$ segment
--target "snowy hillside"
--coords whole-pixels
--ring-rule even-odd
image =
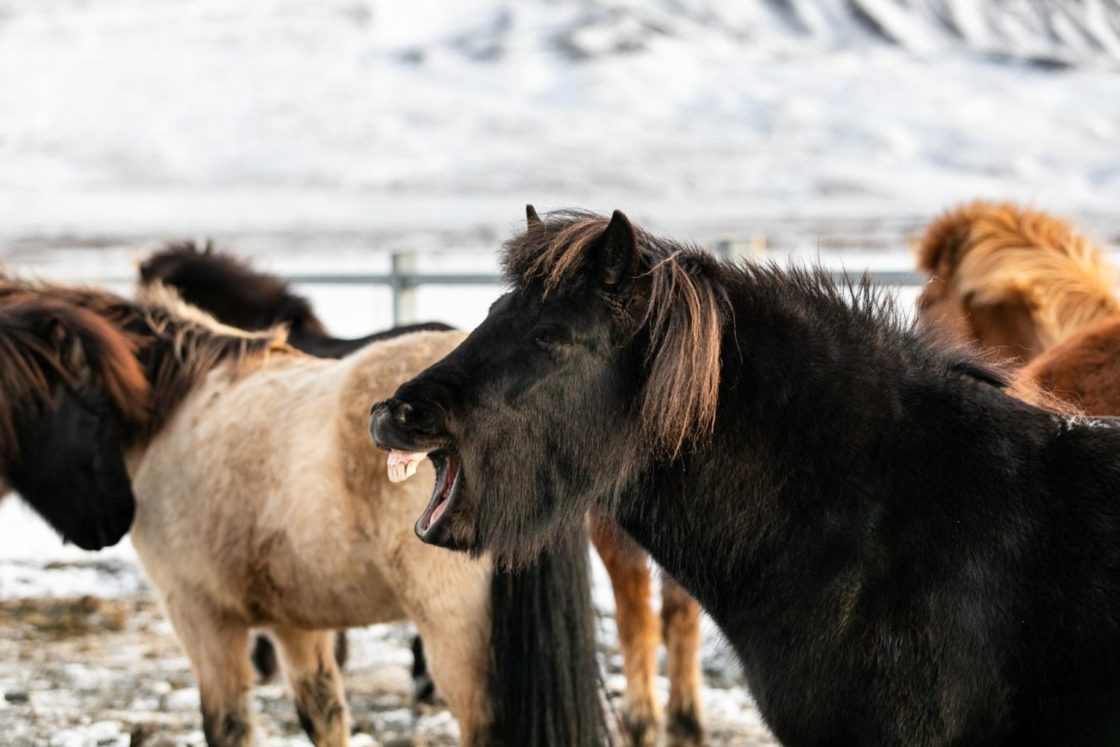
[[[385,220],[420,225],[472,216],[496,219],[524,201],[708,214],[719,219],[763,213],[927,212],[976,193],[1020,197],[1063,210],[1112,210],[1120,189],[1120,8],[1115,0],[1026,3],[1003,0],[478,0],[466,2],[363,0],[253,0],[0,0],[0,239],[68,234],[139,234],[255,228],[280,231],[321,227],[361,230]]]

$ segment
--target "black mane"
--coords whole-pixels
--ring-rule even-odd
[[[256,271],[244,261],[218,249],[208,240],[202,247],[192,241],[171,242],[149,257],[140,267],[141,285],[151,285],[158,282],[175,289],[187,303],[207,311],[225,324],[247,330],[260,330],[285,323],[291,331],[325,334],[325,327],[314,312],[309,299],[293,291],[289,283],[276,276]]]
[[[802,318],[824,337],[858,342],[860,351],[869,365],[893,367],[927,367],[936,372],[947,371],[1004,390],[1011,384],[1011,374],[1006,368],[985,358],[981,353],[945,339],[935,330],[919,326],[899,310],[894,289],[874,284],[867,274],[854,277],[845,274],[838,281],[828,270],[818,267],[783,267],[773,262],[759,263],[746,261],[736,265],[723,264],[724,279],[740,298],[749,297],[749,304],[795,318]]]
[[[206,312],[224,324],[246,330],[263,330],[282,325],[288,329],[288,341],[293,347],[316,357],[341,358],[369,344],[390,339],[410,332],[451,330],[451,326],[437,322],[427,322],[400,326],[355,339],[336,338],[330,335],[314,311],[309,299],[295,292],[288,282],[277,276],[254,269],[245,261],[217,249],[209,241],[201,248],[193,242],[184,241],[169,244],[146,260],[140,267],[141,285],[146,286],[160,284],[173,289],[188,303]]]

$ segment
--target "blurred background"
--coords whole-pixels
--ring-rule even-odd
[[[131,279],[132,261],[161,239],[211,236],[269,268],[290,273],[385,272],[392,252],[418,252],[421,269],[492,271],[494,249],[521,219],[526,201],[544,210],[570,206],[625,211],[644,225],[711,245],[723,239],[814,259],[847,251],[847,267],[911,267],[905,243],[934,213],[953,202],[977,196],[1019,199],[1069,215],[1103,240],[1114,239],[1120,172],[1120,2],[1109,0],[475,0],[461,2],[362,0],[0,0],[0,259],[51,273]],[[390,321],[390,299],[367,288],[346,300],[366,304],[323,313],[339,334],[359,333]],[[444,309],[421,301],[420,311],[466,327],[478,322],[495,288]]]
[[[523,207],[624,209],[637,223],[730,254],[812,261],[912,284],[909,241],[939,210],[972,197],[1015,199],[1068,216],[1114,251],[1120,241],[1120,0],[410,0],[0,0],[0,264],[44,276],[101,282],[127,292],[138,260],[168,239],[208,238],[298,282],[335,335],[359,335],[407,315],[472,327],[496,294],[494,249],[523,221]],[[14,632],[0,643],[0,725],[13,741],[69,744],[196,743],[196,701],[185,660],[153,606],[128,544],[93,556],[68,547],[15,500],[0,502],[0,626]],[[713,635],[704,656],[712,690],[711,720],[720,744],[764,744],[768,738]],[[441,744],[452,738],[444,713],[420,715],[389,701],[372,710],[369,733],[401,733],[402,744]],[[397,684],[408,661],[404,630],[388,627],[364,633],[356,670]],[[469,278],[471,285],[418,285],[403,306],[385,283],[393,268]],[[261,696],[280,724],[263,731],[267,743],[303,743],[279,685]],[[155,689],[135,691],[140,669]],[[115,639],[86,635],[115,627]],[[903,309],[915,290],[901,289]]]

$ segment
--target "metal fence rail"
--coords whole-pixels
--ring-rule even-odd
[[[502,285],[505,281],[496,273],[437,273],[416,271],[416,253],[393,253],[390,258],[390,270],[383,273],[300,273],[280,274],[284,280],[295,283],[313,285],[384,286],[390,289],[392,307],[392,324],[399,325],[417,321],[416,290],[425,285],[463,286]],[[866,273],[874,285],[896,287],[920,287],[928,279],[922,274],[913,270],[857,271],[844,271],[836,270],[829,273],[839,282],[846,278],[858,278]],[[726,258],[763,255],[758,252],[742,252],[728,242],[720,242],[715,249],[717,254]],[[135,276],[106,276],[88,280],[125,285],[135,282]]]

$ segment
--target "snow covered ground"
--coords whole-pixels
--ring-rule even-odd
[[[770,256],[861,269],[908,269],[907,242],[940,208],[976,196],[1020,199],[1067,214],[1116,249],[1120,241],[1120,7],[1115,0],[1034,3],[999,0],[439,0],[253,0],[0,0],[0,262],[53,277],[109,279],[126,292],[135,260],[164,238],[213,235],[271,270],[285,272],[385,272],[391,251],[419,252],[420,270],[494,271],[494,248],[522,219],[522,206],[623,209],[644,226],[711,245],[722,240],[765,248]],[[73,744],[192,743],[200,739],[190,674],[126,543],[100,555],[67,548],[16,499],[0,500],[0,686],[0,742]],[[416,715],[407,706],[407,627],[381,626],[359,634],[350,685],[361,729],[388,743],[449,743],[455,734],[440,711]],[[707,711],[720,744],[766,744],[768,737],[713,630],[705,650]],[[304,286],[335,333],[354,335],[389,324],[389,296],[383,288]],[[473,327],[499,288],[421,288],[418,315]],[[302,743],[281,687],[270,686],[259,700],[268,744]],[[609,595],[601,571],[596,593],[604,617],[605,649],[618,681]]]

